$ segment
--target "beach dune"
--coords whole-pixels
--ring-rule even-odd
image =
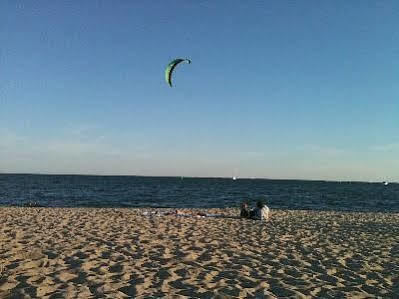
[[[331,298],[346,297],[367,298],[374,296],[399,298],[399,214],[381,213],[352,213],[274,210],[270,222],[226,218],[190,217],[143,215],[143,209],[46,208],[0,207],[0,298],[128,298],[149,296],[175,298],[251,297],[266,298],[290,297],[297,298]],[[202,209],[203,212],[233,216],[240,212],[236,209]]]

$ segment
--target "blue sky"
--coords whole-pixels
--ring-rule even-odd
[[[308,1],[301,3],[286,1],[78,1],[0,1],[0,172],[15,172],[219,176],[346,180],[399,180],[399,1]],[[179,66],[175,72],[173,88],[169,88],[164,80],[164,70],[168,62],[176,57],[191,58],[192,64]]]

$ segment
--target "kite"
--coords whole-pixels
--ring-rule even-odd
[[[168,64],[166,69],[165,72],[165,79],[167,83],[168,83],[171,88],[172,86],[172,74],[175,68],[179,63],[184,62],[188,63],[189,65],[191,62],[191,60],[187,59],[183,59],[179,58],[174,60]]]

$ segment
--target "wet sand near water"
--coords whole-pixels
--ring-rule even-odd
[[[259,298],[367,298],[379,296],[385,298],[399,298],[399,213],[354,213],[272,210],[271,221],[264,223],[258,221],[227,218],[191,217],[143,215],[147,209],[42,208],[2,207],[0,211],[0,298],[131,298],[151,296],[173,298],[234,298],[238,297]],[[201,209],[195,211],[232,216],[239,215],[239,209]]]

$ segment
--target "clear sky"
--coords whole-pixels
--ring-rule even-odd
[[[0,172],[220,176],[342,180],[399,181],[399,1],[162,1],[5,1],[0,1]],[[190,58],[193,64],[179,65],[176,69],[173,88],[168,87],[164,78],[164,70],[169,61],[177,57]]]

